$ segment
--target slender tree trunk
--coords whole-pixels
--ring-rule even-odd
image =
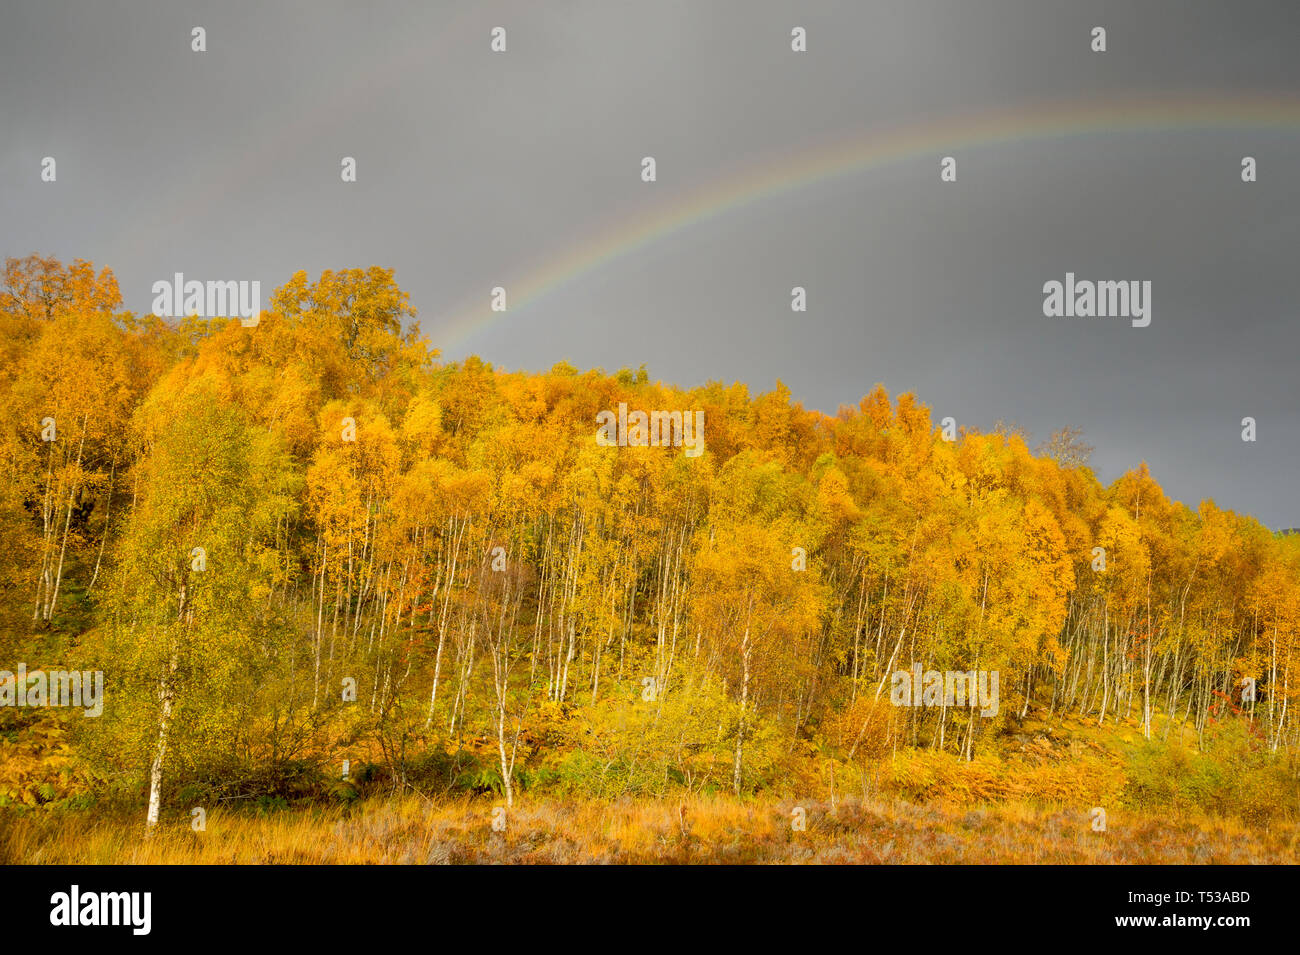
[[[743,744],[746,726],[746,709],[748,701],[750,678],[750,652],[749,629],[746,628],[742,644],[742,664],[743,670],[742,689],[734,759],[733,788],[736,795],[740,796],[742,781]]]

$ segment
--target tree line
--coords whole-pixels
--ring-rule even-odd
[[[1071,713],[1103,723],[1134,719],[1149,739],[1203,735],[1216,719],[1241,719],[1274,751],[1297,745],[1291,672],[1300,618],[1300,543],[1206,500],[1196,510],[1168,499],[1144,464],[1103,487],[1076,432],[1065,430],[1034,452],[1013,427],[943,439],[924,404],[880,387],[832,415],[802,408],[783,385],[756,395],[740,384],[677,388],[637,371],[504,372],[476,358],[445,364],[420,332],[407,296],[382,267],[295,275],[272,296],[256,328],[225,319],[170,321],[126,312],[111,271],[33,255],[7,261],[1,295],[0,591],[7,659],[90,662],[106,673],[106,713],[81,731],[78,747],[110,777],[147,793],[151,825],[172,788],[199,780],[215,788],[275,786],[305,765],[330,766],[342,753],[365,753],[395,787],[421,787],[420,767],[470,755],[510,805],[521,785],[552,783],[609,793],[714,788],[744,792],[776,783],[801,756],[862,765],[905,747],[926,747],[970,759],[1027,720]],[[694,458],[673,447],[608,446],[596,440],[598,415],[620,406],[703,411],[706,451]],[[999,672],[1002,703],[992,719],[969,707],[893,707],[889,678],[918,664],[925,670]]]

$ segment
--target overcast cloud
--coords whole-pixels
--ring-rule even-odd
[[[297,270],[389,265],[419,311],[420,326],[448,360],[474,353],[504,368],[648,366],[652,377],[689,385],[722,378],[765,392],[780,378],[805,405],[832,412],[881,382],[975,428],[1013,420],[1039,440],[1065,423],[1083,427],[1104,481],[1145,460],[1169,493],[1193,506],[1204,496],[1277,527],[1300,526],[1297,283],[1300,222],[1300,6],[1293,2],[773,2],[769,0],[403,3],[0,2],[0,254],[83,257],[115,270],[129,309],[148,311],[157,279],[261,279],[265,296]],[[918,124],[942,146],[765,191],[624,249],[616,241],[688,196],[713,196],[754,168],[794,169],[838,143],[868,137],[886,147]],[[1152,323],[1043,317],[1043,285],[1070,272],[1086,278],[1152,282]],[[536,273],[566,279],[487,322],[489,291]],[[1126,109],[1150,98],[1204,104],[1176,121],[1128,128]],[[1103,121],[1068,134],[1051,132],[1051,116],[1093,107]],[[957,157],[958,182],[939,182],[940,157]],[[58,183],[40,182],[41,157],[57,158]],[[341,157],[357,157],[358,182],[340,182]],[[808,289],[808,312],[790,312],[790,288]],[[488,50],[492,27],[507,28],[507,53]],[[1089,30],[1107,27],[1107,53],[1091,52]],[[640,182],[640,159],[656,157],[658,182]],[[791,27],[807,28],[808,52],[790,51]],[[1259,182],[1241,182],[1240,161],[1257,157]],[[207,29],[207,53],[190,52],[191,27]],[[1241,441],[1241,418],[1258,419],[1258,442]]]

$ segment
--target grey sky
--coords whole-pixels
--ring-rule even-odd
[[[1083,426],[1104,481],[1145,459],[1170,494],[1194,506],[1204,496],[1277,527],[1300,526],[1297,290],[1300,229],[1300,6],[1292,2],[771,2],[767,0],[401,3],[0,2],[0,254],[82,257],[115,269],[129,309],[148,311],[158,278],[261,279],[265,296],[297,270],[390,265],[417,308],[422,329],[450,360],[474,353],[505,368],[648,366],[653,377],[685,384],[742,379],[757,393],[782,378],[805,405],[832,412],[882,382],[974,427],[1014,420],[1040,439],[1063,423]],[[1142,330],[1121,319],[1045,319],[1042,284],[1070,271],[1082,278],[1151,280],[1154,320]],[[806,182],[780,173],[855,137],[888,146],[919,125],[937,147]],[[1209,104],[1174,124],[1125,128],[1126,107],[1143,98]],[[618,242],[690,195],[714,213],[623,249]],[[708,198],[757,167],[775,169],[777,188],[713,209]],[[1090,131],[1044,135],[1052,116],[1091,106],[1105,115]],[[489,290],[501,284],[511,296],[509,312],[487,323]],[[537,296],[512,293],[534,274],[567,279]],[[958,182],[939,183],[939,157],[958,158]],[[790,313],[790,288],[807,287],[809,312]],[[1258,158],[1259,182],[1240,182],[1241,156]],[[790,52],[790,27],[808,29],[808,53]],[[508,53],[489,51],[491,27],[508,29]],[[357,157],[358,183],[340,182],[341,157]],[[1107,27],[1108,52],[1091,53],[1089,30]],[[208,53],[190,52],[191,27],[206,28]],[[57,158],[58,183],[40,182],[40,160]],[[640,182],[640,159],[657,158],[658,182]],[[1002,139],[972,134],[1014,114]],[[1242,442],[1240,420],[1258,419],[1258,443]]]

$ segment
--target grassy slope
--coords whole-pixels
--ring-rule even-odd
[[[975,809],[884,800],[808,804],[805,831],[792,830],[792,805],[722,798],[614,803],[524,801],[508,814],[505,832],[493,831],[492,802],[463,800],[437,806],[410,798],[366,802],[348,809],[291,810],[262,817],[215,811],[208,816],[205,832],[194,833],[180,820],[150,841],[140,840],[139,819],[106,823],[90,814],[42,815],[18,825],[0,820],[0,861],[24,863],[589,863],[1078,863],[1111,864],[1202,863],[1235,864],[1296,862],[1300,828],[1291,823],[1255,832],[1234,821],[1110,813],[1106,832],[1093,832],[1087,812],[1042,809],[1014,803]]]
[[[1227,780],[1239,799],[1244,771],[1229,755],[1198,757],[1192,729],[1174,725],[1167,745],[1147,745],[1136,719],[1116,722],[1037,713],[972,765],[940,752],[902,751],[864,774],[838,763],[833,774],[809,761],[803,784],[791,779],[777,792],[740,799],[720,796],[603,801],[526,792],[508,815],[504,833],[492,829],[493,810],[502,800],[488,796],[436,802],[417,796],[363,798],[347,805],[306,805],[265,813],[210,806],[204,833],[190,830],[189,806],[172,806],[156,839],[141,840],[143,808],[114,810],[102,804],[81,810],[67,795],[92,789],[67,741],[66,716],[49,712],[0,737],[0,863],[492,863],[653,862],[792,863],[1296,863],[1300,846],[1300,820],[1286,768],[1244,788],[1273,811],[1253,815],[1247,802],[1220,802],[1211,812],[1182,798],[1210,779]],[[1132,781],[1140,775],[1173,785],[1170,798],[1135,800]],[[1106,831],[1093,830],[1093,806],[1106,808]],[[805,811],[806,829],[792,827],[796,805]],[[1154,722],[1156,741],[1164,738],[1165,716]]]

